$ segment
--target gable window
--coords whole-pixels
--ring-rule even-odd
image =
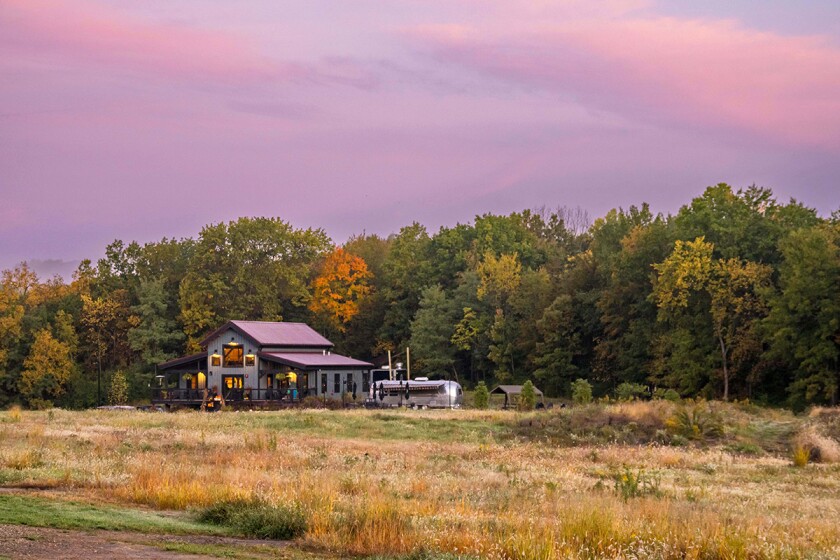
[[[242,345],[234,343],[223,345],[223,367],[243,367],[243,363],[244,351]]]
[[[249,353],[245,355],[245,366],[254,366],[255,364],[255,356],[253,353],[253,351],[249,351]]]

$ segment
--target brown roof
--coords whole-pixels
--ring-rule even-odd
[[[299,368],[349,368],[353,369],[366,368],[372,368],[373,364],[359,360],[333,353],[325,354],[317,352],[259,352],[258,356],[263,359],[281,364]]]
[[[226,323],[202,340],[201,345],[205,346],[214,338],[228,329],[232,329],[252,339],[260,346],[279,346],[328,348],[334,346],[331,342],[316,331],[304,323],[284,322],[246,321],[233,320]]]
[[[489,392],[492,394],[507,394],[516,395],[521,394],[522,389],[523,385],[499,385]],[[534,386],[535,394],[539,396],[543,395],[542,391],[535,387]]]

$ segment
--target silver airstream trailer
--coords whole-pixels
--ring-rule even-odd
[[[438,380],[431,381],[422,377],[414,380],[381,380],[372,384],[366,401],[366,406],[377,407],[443,408],[460,408],[463,402],[463,390],[456,381]]]

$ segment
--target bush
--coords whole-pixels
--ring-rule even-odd
[[[18,405],[13,405],[9,410],[8,418],[9,422],[16,423],[20,422],[22,418],[21,407]]]
[[[666,420],[666,427],[672,432],[690,440],[703,441],[707,439],[718,438],[724,436],[724,425],[723,420],[720,416],[709,409],[706,405],[698,404],[691,409],[683,408]]]
[[[811,453],[811,449],[805,446],[799,445],[794,448],[792,458],[794,467],[805,467],[809,462]]]
[[[536,395],[535,388],[532,382],[529,380],[523,384],[518,405],[518,409],[527,411],[534,409],[536,404]]]
[[[110,405],[125,405],[128,401],[128,383],[125,373],[121,370],[117,370],[112,377],[110,387],[108,394],[108,401]]]
[[[199,521],[216,525],[229,527],[248,536],[263,539],[288,540],[302,536],[306,531],[308,526],[306,515],[298,505],[271,505],[261,500],[249,499],[240,499],[218,502],[202,510],[198,514]]]
[[[673,402],[680,402],[681,398],[679,394],[676,390],[672,389],[667,389],[664,393],[663,398],[668,401]]]
[[[474,394],[474,404],[475,408],[480,409],[487,409],[489,402],[489,392],[487,387],[484,381],[480,381],[476,387]]]
[[[637,383],[623,382],[617,386],[615,393],[618,400],[627,401],[633,400],[649,394],[646,386]]]
[[[592,402],[592,386],[586,379],[578,379],[572,383],[572,399],[575,404],[588,404]]]
[[[613,476],[615,492],[626,501],[629,499],[648,495],[657,497],[661,497],[662,493],[660,489],[661,477],[658,473],[649,473],[643,469],[634,472],[627,468]]]

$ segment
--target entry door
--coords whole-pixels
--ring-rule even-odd
[[[235,401],[243,399],[244,375],[222,375],[222,393],[226,401],[228,400]]]

